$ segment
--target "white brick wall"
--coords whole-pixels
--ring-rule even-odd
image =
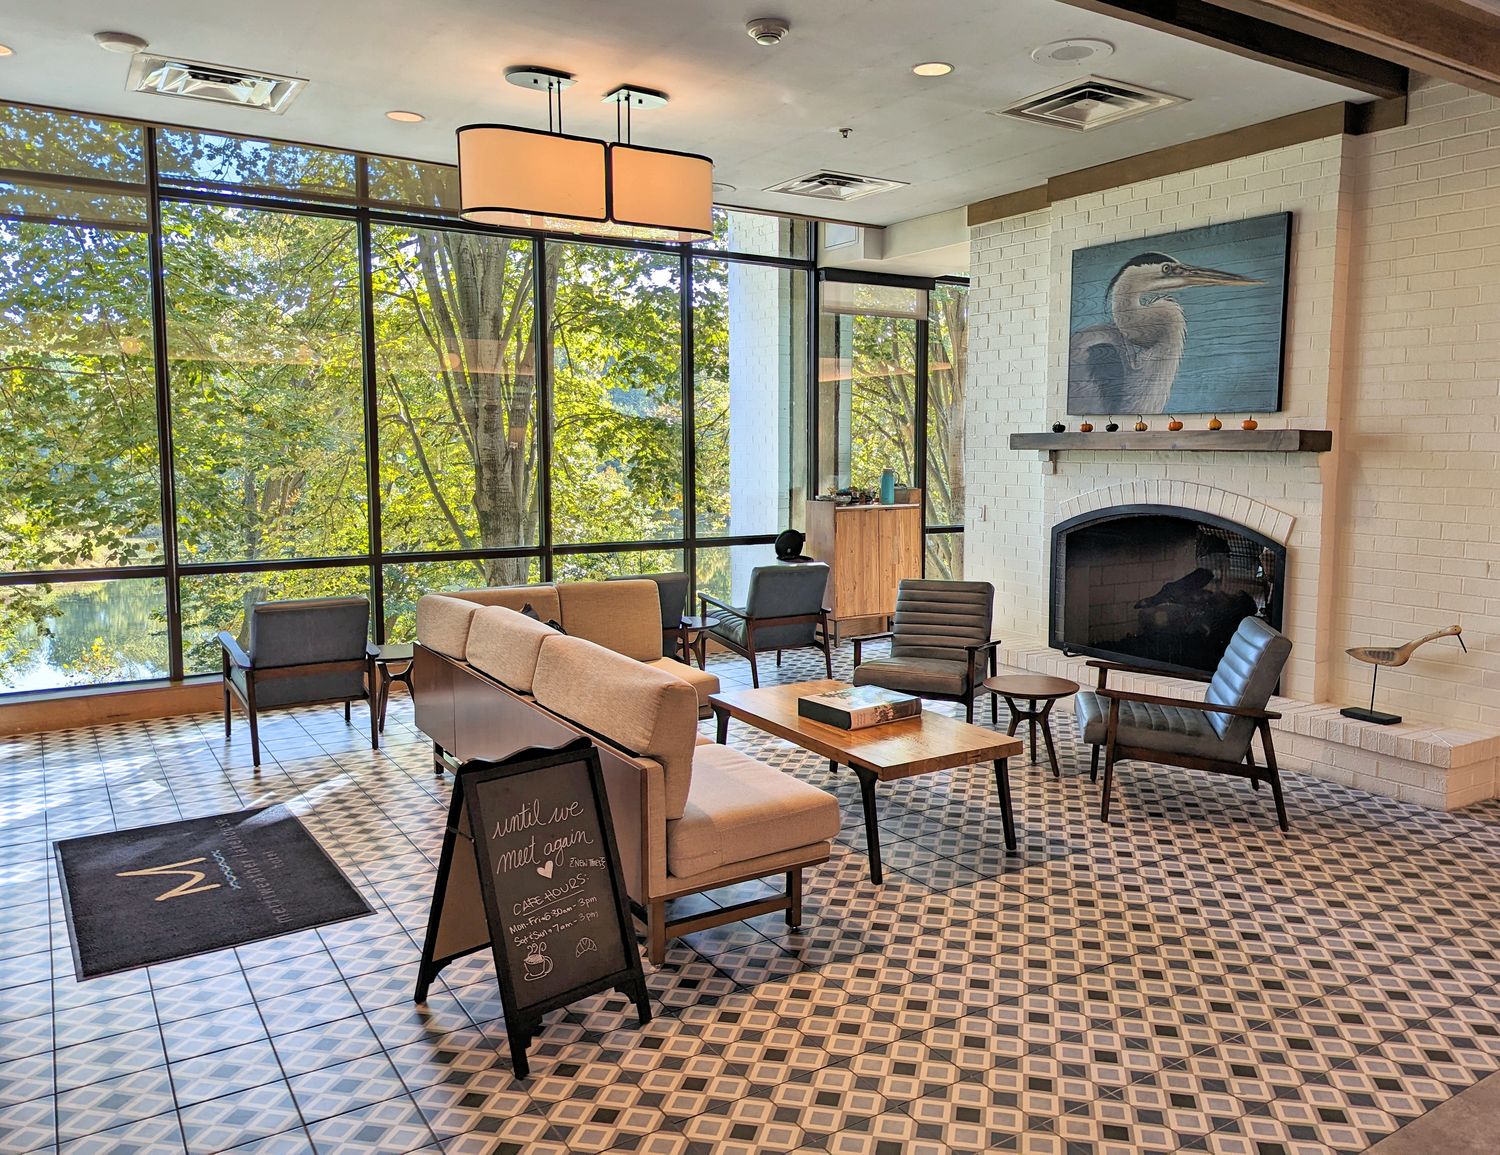
[[[1064,502],[1075,505],[1096,489],[1142,480],[1207,486],[1265,503],[1288,525],[1287,629],[1296,645],[1283,690],[1304,701],[1358,702],[1369,672],[1342,653],[1347,646],[1400,640],[1461,619],[1473,652],[1466,658],[1448,644],[1430,646],[1406,668],[1382,676],[1382,704],[1417,719],[1500,729],[1500,504],[1494,495],[1500,420],[1500,100],[1429,81],[1413,92],[1408,126],[1362,138],[1335,137],[1089,195],[973,230],[968,425],[968,573],[997,584],[997,635],[1017,645],[1046,638],[1049,529]],[[1009,432],[1042,429],[1064,413],[1069,282],[1073,248],[1283,210],[1295,214],[1283,413],[1259,416],[1262,425],[1333,428],[1335,452],[1324,455],[1067,452],[1050,474],[1042,454],[1009,451]]]

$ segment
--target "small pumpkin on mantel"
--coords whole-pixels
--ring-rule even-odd
[[[1149,427],[1142,415],[1138,415],[1137,420],[1134,425],[1134,431],[1141,432],[1147,431]]]
[[[1094,424],[1086,420],[1080,424],[1079,431],[1085,433],[1091,433],[1094,429]]]
[[[1183,422],[1174,416],[1169,419],[1167,427],[1169,431],[1176,432],[1182,430],[1184,426]]]
[[[1213,416],[1207,424],[1207,428],[1212,431],[1219,431],[1222,427],[1222,423],[1217,416]]]
[[[1252,417],[1247,417],[1241,422],[1241,428],[1247,431],[1252,431],[1258,428],[1258,422]]]

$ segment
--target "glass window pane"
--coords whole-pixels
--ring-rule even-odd
[[[0,692],[33,691],[166,677],[168,672],[165,583],[160,579],[132,579],[95,582],[0,587]]]
[[[17,571],[123,565],[159,561],[162,553],[148,241],[144,234],[32,222],[0,221],[0,413],[0,568]]]
[[[255,573],[198,575],[183,576],[179,582],[182,609],[185,670],[188,674],[221,672],[221,652],[216,633],[224,630],[246,642],[246,609],[257,602],[339,596],[370,596],[368,566],[358,566]]]
[[[681,537],[683,492],[680,279],[676,256],[593,245],[548,243],[547,254],[553,405],[552,515],[554,540],[565,543],[645,540]]]
[[[964,580],[964,534],[960,532],[942,533],[931,533],[926,535],[926,560],[925,577],[930,579],[953,580]]]
[[[376,156],[367,157],[367,177],[368,195],[371,200],[409,207],[448,210],[456,214],[459,207],[456,167],[447,165]]]
[[[915,475],[916,429],[916,321],[890,314],[826,312],[820,313],[819,430],[819,492],[848,488],[878,491],[882,470],[892,468],[898,485],[911,485]]]
[[[758,545],[718,547],[700,547],[696,552],[697,569],[696,590],[736,605],[744,606],[751,571],[759,566],[778,564],[773,545]],[[696,602],[693,612],[697,613]]]
[[[87,177],[139,184],[146,182],[144,129],[138,125],[13,104],[0,104],[0,168],[64,176]]]
[[[743,254],[801,259],[808,257],[808,223],[803,220],[745,211],[714,207],[713,212],[713,235],[711,239],[696,243],[696,247]]]
[[[684,556],[681,550],[653,550],[606,552],[583,554],[559,554],[554,557],[554,581],[601,580],[612,577],[620,577],[667,572],[681,572],[684,568]]]
[[[696,517],[698,534],[740,536],[778,532],[791,524],[794,435],[793,417],[806,376],[805,321],[806,273],[767,266],[703,259],[694,262],[694,395],[696,451]]]
[[[402,642],[414,640],[416,636],[415,614],[417,601],[428,593],[503,585],[532,584],[541,581],[541,559],[534,557],[465,561],[441,561],[405,564],[388,564],[383,567],[383,592],[385,619],[385,638],[387,642]]]
[[[148,202],[145,194],[103,193],[96,190],[0,181],[0,218],[46,224],[70,222],[99,227],[146,231],[148,227]]]
[[[926,522],[930,525],[959,525],[964,521],[964,397],[967,355],[967,286],[937,285],[930,295],[927,432]]]
[[[368,543],[358,265],[353,222],[228,207],[168,203],[162,206],[172,413],[180,557],[189,562],[328,556],[365,552]]]
[[[376,225],[372,228],[383,549],[408,552],[448,549],[501,549],[537,542],[538,500],[532,243],[528,241],[447,230],[420,230]]]
[[[309,146],[187,130],[162,128],[156,133],[160,183],[195,188],[213,188],[227,186],[272,195],[292,192],[300,196],[324,196],[354,198],[356,191],[355,157],[351,154]]]

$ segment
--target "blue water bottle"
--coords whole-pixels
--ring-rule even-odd
[[[893,469],[887,468],[882,471],[880,479],[880,502],[884,505],[893,505],[895,501],[895,473]]]

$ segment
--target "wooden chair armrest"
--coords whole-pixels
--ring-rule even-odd
[[[856,636],[850,639],[853,643],[854,651],[854,667],[860,666],[862,660],[862,648],[865,643],[893,639],[894,634],[890,631],[880,633]]]
[[[220,631],[217,637],[225,655],[238,668],[248,670],[252,668],[251,660],[241,647],[236,638],[227,631]]]
[[[1100,688],[1096,692],[1114,702],[1129,701],[1185,708],[1260,720],[1274,720],[1282,717],[1279,713],[1261,709],[1216,704],[1194,699],[1177,698],[1124,691],[1110,688]]]
[[[712,605],[718,609],[729,613],[743,620],[747,618],[747,613],[710,595],[700,593],[699,596],[701,616],[708,617],[706,606]]]
[[[365,648],[365,656],[370,659],[377,659],[380,655],[380,647],[368,641]]]
[[[1101,689],[1105,686],[1108,673],[1112,671],[1147,675],[1159,677],[1168,676],[1206,684],[1212,680],[1211,675],[1195,674],[1196,673],[1167,674],[1160,670],[1124,663],[1094,659],[1086,662],[1086,666],[1100,671],[1097,686]]]

